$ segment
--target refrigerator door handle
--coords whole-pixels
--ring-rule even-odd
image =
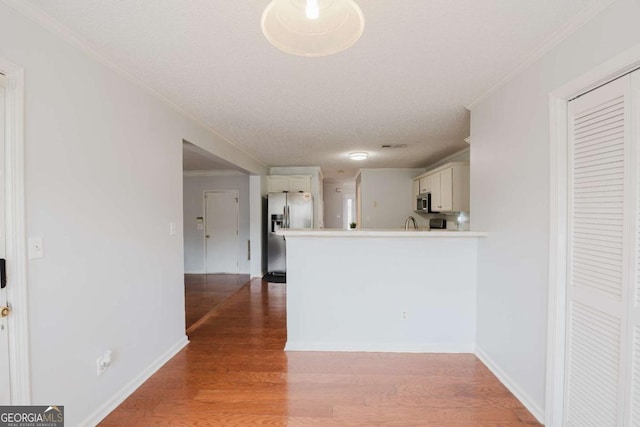
[[[290,208],[288,204],[285,208],[286,210],[286,228],[289,229],[290,227]]]
[[[283,208],[283,215],[282,228],[285,229],[287,228],[287,207],[286,204]]]

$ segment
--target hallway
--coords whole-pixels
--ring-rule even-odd
[[[249,274],[185,274],[185,302],[186,324],[187,334],[198,326],[202,319],[206,317],[208,313],[230,297],[234,293],[249,281]]]
[[[255,278],[236,293],[190,335],[190,344],[163,367],[104,420],[101,426],[247,426],[251,425],[380,426],[498,426],[539,425],[531,415],[473,354],[332,353],[283,351],[286,340],[286,285],[267,283]]]

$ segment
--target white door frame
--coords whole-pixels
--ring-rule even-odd
[[[205,275],[209,274],[207,266],[207,240],[205,236],[207,229],[207,219],[206,204],[207,206],[206,197],[207,193],[232,193],[238,199],[237,208],[236,219],[238,238],[238,243],[240,243],[239,232],[240,225],[239,216],[240,211],[239,198],[239,190],[203,190],[203,215],[204,219],[203,250],[203,268]],[[239,247],[239,245],[235,250],[237,262],[236,261],[237,268],[235,274],[239,274],[240,269],[239,262],[240,264]]]
[[[0,57],[0,71],[7,77],[8,83],[6,90],[7,107],[6,112],[5,151],[5,172],[6,245],[7,267],[7,301],[13,306],[8,324],[11,398],[12,405],[31,405],[29,336],[27,302],[27,268],[25,222],[24,150],[24,69]]]
[[[568,102],[574,97],[597,87],[640,66],[640,44],[627,50],[558,89],[550,93],[550,204],[548,314],[546,391],[545,406],[545,426],[550,427],[562,427],[564,411],[564,396],[566,323],[567,261],[568,203],[568,170],[567,166],[568,134]]]

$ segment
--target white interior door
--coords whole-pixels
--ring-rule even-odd
[[[4,188],[5,177],[4,164],[4,149],[6,101],[5,92],[5,77],[0,74],[0,258],[4,259],[6,256],[6,243],[5,214],[4,203],[5,199]],[[11,401],[10,391],[9,350],[8,323],[10,317],[0,317],[0,405],[9,405]],[[6,289],[0,289],[0,307],[7,307],[7,296]]]
[[[239,232],[239,226],[238,191],[212,191],[205,193],[205,261],[206,273],[228,273],[237,274],[239,270],[238,264]]]

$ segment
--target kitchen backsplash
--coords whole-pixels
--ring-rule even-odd
[[[427,229],[428,227],[429,219],[435,218],[444,219],[447,221],[447,229],[452,230],[458,229],[457,221],[458,219],[458,214],[453,214],[449,215],[445,214],[429,213],[416,213],[415,217],[418,224],[419,229]],[[464,230],[470,230],[470,214],[467,212],[463,212],[463,221],[461,229]]]

